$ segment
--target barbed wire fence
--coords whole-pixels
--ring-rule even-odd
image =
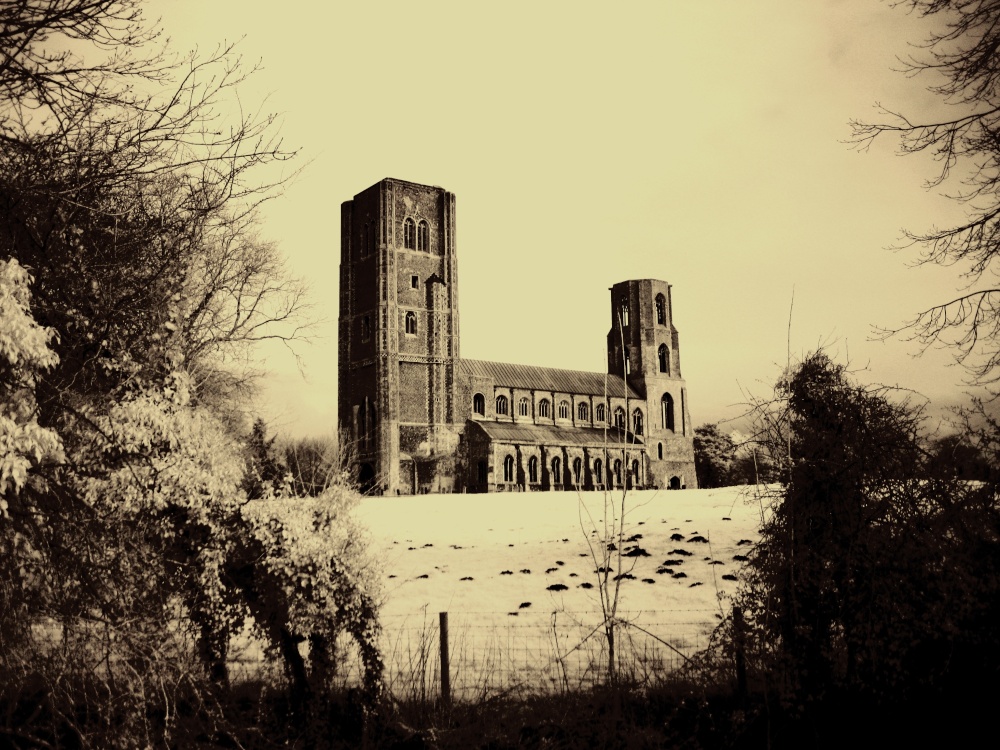
[[[606,683],[608,654],[600,616],[592,611],[548,611],[523,609],[514,614],[462,611],[442,614],[424,610],[408,615],[382,615],[385,687],[396,700],[430,703],[440,700],[479,701],[502,696],[517,696],[586,690]],[[657,686],[709,644],[711,633],[720,618],[718,609],[648,610],[626,615],[619,619],[617,661],[618,673],[632,685]],[[233,675],[258,676],[278,668],[252,641],[243,640],[233,652]],[[343,688],[360,685],[360,675],[351,643],[344,638],[337,681]],[[448,646],[442,653],[442,629]]]

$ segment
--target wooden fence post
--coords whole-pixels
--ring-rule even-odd
[[[448,638],[448,612],[439,612],[440,641],[441,681],[441,697],[444,705],[449,705],[451,698],[450,691],[450,672]]]
[[[742,609],[734,604],[733,611],[733,636],[735,652],[735,662],[738,698],[741,705],[745,704],[747,696],[747,683],[745,649],[745,641],[746,629]]]

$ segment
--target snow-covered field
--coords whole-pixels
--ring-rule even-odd
[[[586,636],[602,623],[594,561],[588,541],[604,531],[605,504],[603,493],[552,492],[484,495],[439,495],[364,499],[357,516],[371,531],[373,549],[383,569],[385,599],[382,614],[390,686],[398,693],[437,693],[438,613],[448,611],[452,680],[458,694],[480,693],[520,686],[541,689],[588,683],[602,662],[602,639]],[[681,656],[705,645],[735,586],[742,556],[757,538],[763,508],[745,488],[629,492],[625,500],[624,550],[636,556],[622,558],[623,569],[635,577],[622,580],[619,616],[635,624],[623,638],[627,648],[623,655],[638,672],[661,672],[678,664]],[[616,512],[620,514],[621,494],[615,493]]]

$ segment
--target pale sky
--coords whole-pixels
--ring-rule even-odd
[[[912,112],[928,101],[920,83],[891,70],[926,26],[877,0],[814,2],[798,0],[666,0],[659,2],[306,2],[164,1],[148,6],[178,51],[239,39],[247,60],[261,59],[264,69],[240,89],[241,106],[281,112],[284,145],[301,149],[302,174],[264,212],[263,235],[278,242],[292,270],[311,285],[322,338],[300,350],[306,378],[280,349],[266,353],[269,376],[260,407],[274,428],[292,434],[331,435],[335,428],[340,203],[387,176],[441,186],[456,194],[462,356],[603,372],[611,284],[631,278],[660,278],[673,284],[674,324],[680,330],[681,362],[695,425],[739,415],[746,391],[764,395],[785,361],[792,294],[791,349],[793,358],[827,342],[832,353],[866,371],[860,378],[914,389],[940,404],[958,399],[963,375],[942,351],[914,360],[914,343],[870,341],[872,324],[893,326],[957,290],[955,269],[907,269],[915,254],[888,252],[905,227],[920,230],[955,219],[956,207],[922,184],[936,173],[929,158],[894,156],[890,140],[861,155],[845,145],[850,118],[875,117],[875,101]]]

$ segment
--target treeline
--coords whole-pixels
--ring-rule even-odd
[[[358,496],[318,449],[290,445],[281,477],[264,476],[247,405],[255,385],[254,347],[265,339],[294,343],[308,324],[305,288],[285,271],[278,249],[259,235],[258,206],[282,188],[270,175],[295,155],[282,147],[272,119],[236,108],[235,90],[249,73],[232,47],[220,47],[208,56],[178,55],[161,45],[138,0],[25,0],[0,4],[0,747],[189,747],[204,743],[239,745],[229,669],[231,640],[250,626],[265,645],[264,694],[274,695],[298,721],[328,693],[343,656],[337,640],[354,642],[364,676],[358,711],[379,703],[382,675],[377,614],[378,580],[351,512]],[[302,721],[276,730],[301,735],[316,728]]]

